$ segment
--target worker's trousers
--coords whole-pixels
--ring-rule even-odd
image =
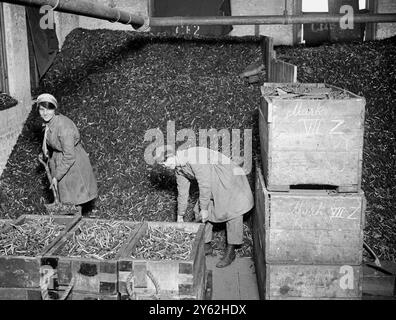
[[[241,215],[237,217],[230,220],[226,222],[226,227],[227,243],[233,245],[239,245],[243,243],[243,215]],[[212,229],[213,229],[213,225],[212,223],[208,221],[205,225],[205,243],[208,243],[212,241],[213,234]]]

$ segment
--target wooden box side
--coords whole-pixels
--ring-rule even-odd
[[[263,170],[263,175],[267,181],[270,172],[272,172],[272,156],[271,152],[272,150],[270,146],[270,141],[272,141],[272,132],[271,127],[270,129],[271,124],[269,120],[271,110],[271,106],[269,101],[267,97],[261,97],[261,104],[259,110],[259,133],[260,141],[261,159],[261,163]]]
[[[127,286],[127,281],[133,281],[133,289],[137,298],[140,296],[173,296],[179,299],[185,297],[198,297],[200,286],[204,285],[203,281],[206,267],[204,257],[204,225],[196,223],[153,222],[146,222],[145,227],[141,228],[136,236],[124,250],[119,260],[119,291],[123,296],[128,295]],[[191,254],[188,260],[158,260],[136,259],[132,258],[131,254],[140,240],[146,233],[149,227],[165,227],[167,226],[177,226],[184,230],[196,233]]]
[[[268,162],[273,166],[266,176],[268,190],[276,190],[273,186],[280,185],[313,184],[325,184],[339,186],[354,186],[354,192],[360,188],[362,150],[363,150],[364,114],[365,99],[348,92],[350,99],[329,99],[323,100],[297,99],[284,99],[266,96],[262,98],[266,105],[272,106],[267,121],[267,126],[270,130],[266,136],[270,139],[264,143],[269,146],[265,153],[272,156],[263,158],[263,162]],[[260,139],[265,139],[260,131]]]
[[[138,222],[122,221],[121,222],[135,227],[117,254],[113,259],[104,260],[91,258],[77,257],[60,256],[58,252],[78,230],[81,224],[91,221],[108,221],[104,219],[93,219],[83,218],[80,222],[75,225],[44,257],[41,262],[44,265],[50,265],[57,270],[58,282],[61,285],[66,285],[73,284],[73,291],[91,293],[105,295],[113,295],[118,293],[118,259],[124,247],[128,244],[129,240],[133,238],[140,227]]]
[[[198,299],[202,298],[204,294],[205,290],[206,263],[204,248],[204,241],[205,225],[201,223],[198,229],[194,243],[194,247],[192,251],[190,256],[190,260],[193,261],[193,291]],[[189,274],[190,272],[189,268],[179,267],[179,274],[182,270],[185,274]],[[179,287],[179,293],[182,293],[186,289],[187,296],[191,291],[189,288]]]
[[[67,300],[120,300],[120,296],[119,293],[113,294],[96,294],[88,292],[79,292],[73,291],[69,296]]]
[[[361,190],[359,193],[317,193],[313,190],[312,192],[296,192],[292,193],[284,192],[269,192],[270,201],[271,220],[269,227],[273,229],[280,229],[305,230],[309,229],[318,230],[361,230],[363,225],[363,211],[365,200],[364,194]]]
[[[316,196],[314,192],[297,194],[270,192],[270,202],[271,222],[266,231],[267,239],[266,262],[271,263],[332,264],[347,264],[358,265],[362,262],[363,246],[363,232],[365,199],[363,191],[357,194],[335,194],[326,196],[320,195]]]
[[[256,275],[259,293],[260,299],[265,299],[265,290],[266,286],[265,279],[265,263],[264,252],[265,252],[262,240],[261,241],[260,235],[259,228],[255,227],[259,224],[257,210],[253,216],[253,230],[252,234],[253,242],[253,255]],[[257,197],[256,199],[256,209],[257,207]]]
[[[3,300],[42,300],[41,294],[41,290],[40,289],[28,288],[30,289],[24,288],[0,288],[0,301]]]
[[[66,227],[56,238],[35,257],[21,256],[16,255],[10,256],[0,256],[0,287],[13,288],[38,288],[40,285],[40,258],[58,242],[70,229],[73,225],[77,223],[79,218],[59,216],[53,216],[54,219],[60,224],[66,225]],[[49,218],[51,216],[33,215],[22,215],[12,224],[19,225],[23,224],[26,220],[31,219]],[[6,232],[12,228],[14,228],[11,224],[2,230]]]
[[[322,265],[318,266],[312,265],[282,265],[268,264],[266,269],[270,275],[268,278],[267,297],[270,299],[317,298],[361,298],[362,294],[362,288],[363,274],[361,266],[357,266],[343,265],[344,266]]]

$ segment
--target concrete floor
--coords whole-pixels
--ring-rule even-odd
[[[218,256],[206,256],[206,261],[207,269],[212,271],[212,277],[213,281],[212,286],[212,300],[259,300],[259,295],[253,258],[238,258],[230,265],[224,268],[216,268],[216,264],[219,260],[221,256],[217,255]]]

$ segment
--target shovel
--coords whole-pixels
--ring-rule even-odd
[[[54,198],[54,202],[49,204],[44,204],[48,213],[52,215],[68,215],[81,214],[81,213],[80,209],[73,205],[69,205],[63,204],[59,201],[58,192],[54,189],[56,188],[51,188]],[[52,178],[48,165],[43,159],[41,155],[39,155],[38,158],[39,162],[44,166],[50,185],[52,181]]]

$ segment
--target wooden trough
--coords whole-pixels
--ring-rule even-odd
[[[204,250],[204,225],[196,223],[146,222],[129,245],[125,247],[119,260],[119,289],[122,299],[205,299],[206,268]],[[149,253],[147,258],[132,258],[136,254],[139,243],[145,236],[149,237],[153,230],[165,230],[168,228],[189,234],[194,235],[194,239],[192,243],[191,252],[183,259],[165,256],[164,259],[158,258],[151,259]],[[167,241],[172,242],[172,240],[164,238],[163,242]]]
[[[85,298],[90,299],[94,297],[104,299],[118,299],[118,259],[123,251],[123,247],[127,245],[135,237],[138,230],[142,227],[142,223],[127,221],[83,218],[48,252],[42,260],[43,265],[50,265],[57,270],[57,280],[60,291],[64,290],[68,286],[72,287],[71,292],[71,297],[75,299]],[[98,226],[100,232],[100,225],[107,223],[114,223],[124,230],[119,232],[120,239],[118,249],[110,253],[112,258],[102,258],[78,253],[73,256],[73,247],[71,247],[79,244],[78,236],[82,233],[82,227],[87,229]],[[89,245],[100,251],[100,243],[90,240]],[[96,231],[92,229],[92,232],[94,236]],[[70,255],[67,251],[72,252]]]
[[[63,226],[63,230],[53,236],[53,240],[37,254],[31,256],[12,254],[14,255],[0,255],[0,300],[5,299],[41,299],[40,283],[41,265],[41,257],[45,255],[78,221],[80,217],[58,216],[23,215],[12,224],[4,227],[0,232],[0,236],[32,220],[41,221],[52,219],[53,223],[57,225]]]

